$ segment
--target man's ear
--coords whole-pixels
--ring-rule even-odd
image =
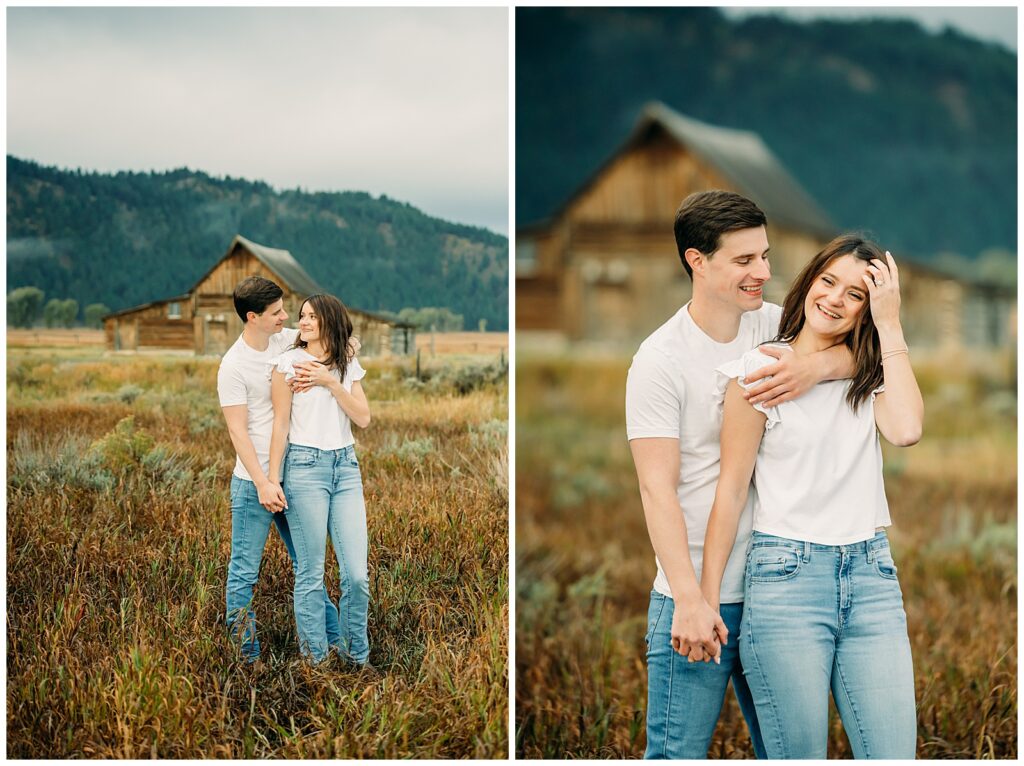
[[[695,248],[688,248],[684,253],[684,255],[693,272],[703,274],[703,271],[706,264],[706,258],[700,251]]]

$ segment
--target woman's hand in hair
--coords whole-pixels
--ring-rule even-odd
[[[887,264],[875,258],[867,267],[868,273],[863,278],[868,290],[872,318],[879,331],[897,326],[900,322],[900,286],[898,269],[890,251],[885,252]]]
[[[898,271],[892,255],[886,251],[887,265],[876,259],[868,267],[870,276],[863,278],[869,290],[871,312],[878,334],[883,372],[884,392],[878,394],[873,405],[876,425],[884,438],[895,446],[911,446],[920,440],[923,432],[924,403],[909,357],[909,351],[899,319],[900,296]]]

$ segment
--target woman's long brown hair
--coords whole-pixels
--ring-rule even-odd
[[[325,358],[320,360],[329,368],[338,369],[342,381],[344,381],[350,356],[349,351],[349,341],[353,332],[353,326],[349,315],[342,302],[333,296],[325,294],[315,294],[308,297],[300,307],[300,318],[302,308],[308,304],[316,315],[318,321],[320,342],[323,348]],[[294,347],[306,349],[307,343],[297,337]]]
[[[876,243],[854,234],[846,234],[833,239],[806,265],[795,281],[785,299],[776,341],[791,342],[797,337],[805,322],[804,306],[807,294],[815,281],[835,259],[845,255],[851,255],[869,264],[874,258],[886,263],[883,252]],[[884,382],[879,339],[872,317],[869,303],[861,314],[859,321],[846,336],[843,341],[853,355],[855,370],[847,396],[847,403],[855,410]]]

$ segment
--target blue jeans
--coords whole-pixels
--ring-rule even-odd
[[[296,558],[288,525],[283,513],[271,513],[260,504],[254,482],[232,475],[230,488],[232,524],[231,553],[228,568],[226,591],[226,619],[229,630],[239,643],[243,657],[252,663],[260,656],[260,645],[257,637],[255,615],[252,608],[252,597],[271,523],[277,526],[278,532],[287,549],[294,571],[297,571]],[[332,637],[332,644],[340,640],[337,612],[333,607],[325,610],[324,623],[326,632]],[[321,597],[327,606],[332,606],[327,591],[323,589]]]
[[[671,628],[674,609],[674,600],[652,590],[648,618],[647,646],[648,678],[647,744],[645,759],[705,759],[721,710],[730,678],[743,715],[746,720],[757,758],[765,757],[755,710],[741,666],[736,637],[739,631],[743,607],[742,603],[721,605],[720,613],[729,631],[728,644],[722,647],[721,664],[699,662],[693,664],[673,650],[671,643]]]
[[[825,759],[827,750],[829,689],[832,694],[856,758],[913,759],[916,751],[916,708],[912,659],[901,592],[886,535],[882,531],[866,542],[840,546],[819,545],[753,532],[745,574],[745,609],[741,628],[740,651],[767,751],[770,758]]]
[[[366,516],[361,476],[353,446],[334,450],[323,450],[294,444],[289,446],[285,461],[284,489],[288,503],[286,514],[297,555],[298,569],[295,581],[294,606],[301,651],[306,658],[314,662],[322,661],[328,653],[328,636],[324,628],[324,602],[320,594],[324,586],[326,537],[329,533],[339,563],[341,596],[338,607],[341,634],[338,648],[343,657],[358,664],[366,663],[369,656],[367,621],[369,598]]]

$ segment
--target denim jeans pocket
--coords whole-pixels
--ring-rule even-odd
[[[309,467],[315,465],[317,458],[316,452],[306,449],[289,447],[285,461],[285,467]]]
[[[876,549],[874,556],[874,567],[877,574],[886,579],[897,580],[897,568],[892,557],[889,547],[887,546]]]
[[[252,485],[252,482],[248,482],[236,476],[232,475],[231,479],[230,494],[231,511],[239,511],[245,507],[248,497],[248,485]]]
[[[662,594],[656,592],[652,592],[648,616],[647,631],[645,637],[645,642],[649,652],[653,638],[659,627],[668,602],[668,598]]]
[[[752,582],[773,582],[791,579],[799,573],[802,562],[800,552],[790,546],[760,546],[749,549],[746,574]]]

